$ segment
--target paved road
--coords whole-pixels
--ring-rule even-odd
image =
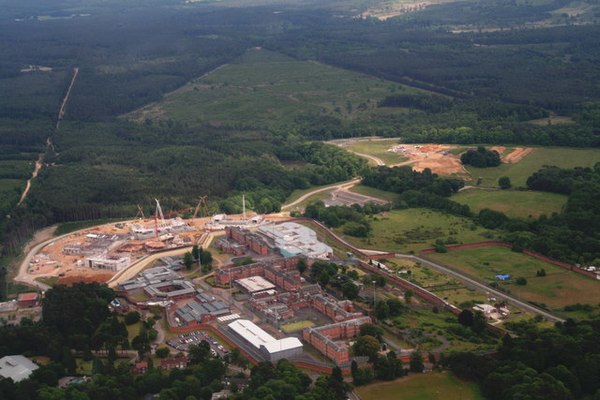
[[[355,179],[327,186],[313,190],[303,195],[296,200],[290,203],[283,205],[281,208],[282,211],[291,209],[293,207],[301,203],[308,198],[313,195],[322,192],[332,190],[338,190],[342,189],[346,190],[350,188],[360,182],[361,178],[355,178]]]
[[[348,149],[345,149],[359,156],[367,159],[372,161],[378,166],[384,166],[386,165],[384,161],[383,163],[383,160],[375,156],[363,153],[356,152]]]
[[[488,286],[483,283],[473,279],[447,267],[417,256],[401,254],[396,254],[396,257],[414,260],[426,265],[441,272],[454,277],[466,283],[471,286],[488,293],[494,296],[494,297],[503,299],[509,303],[520,308],[541,316],[553,322],[563,322],[564,320],[548,312],[534,306],[526,302],[517,299],[509,295],[494,289]]]

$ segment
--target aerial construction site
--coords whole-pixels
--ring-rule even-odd
[[[77,231],[60,237],[43,247],[31,260],[27,269],[27,274],[37,279],[69,283],[77,281],[86,281],[107,282],[116,275],[124,273],[128,268],[155,253],[172,250],[180,253],[194,245],[208,246],[213,237],[210,233],[230,227],[247,228],[273,222],[281,217],[274,216],[267,219],[263,216],[254,214],[228,215],[222,214],[198,217],[199,211],[205,204],[204,197],[196,207],[164,213],[159,201],[156,199],[155,214],[150,218],[146,218],[141,211],[133,220],[103,225]],[[179,214],[194,211],[190,219],[182,219]]]

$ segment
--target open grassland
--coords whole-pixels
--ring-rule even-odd
[[[460,380],[448,372],[436,372],[427,374],[412,374],[407,377],[401,378],[392,382],[381,382],[356,388],[356,391],[363,400],[398,400],[396,399],[408,400],[484,400],[476,384]]]
[[[356,185],[351,188],[350,191],[368,196],[374,197],[392,202],[398,201],[399,195],[396,193],[382,190],[368,186],[364,185]]]
[[[388,212],[381,216],[375,216],[372,221],[372,230],[371,237],[364,239],[360,238],[346,237],[346,239],[358,247],[377,250],[402,252],[417,251],[430,247],[438,239],[460,243],[471,243],[493,238],[491,233],[466,218],[454,216],[431,210],[415,208],[417,209],[395,210]]]
[[[486,247],[483,248],[460,250],[442,254],[434,254],[429,257],[435,260],[441,262],[474,277],[490,282],[498,283],[500,287],[525,300],[545,305],[556,310],[560,310],[565,306],[577,303],[597,305],[600,301],[600,282],[576,273],[520,253],[513,252],[509,249],[498,247]],[[499,274],[511,274],[511,279],[504,282],[496,282],[495,277]],[[516,284],[515,280],[519,277],[525,277],[528,284],[521,286]],[[537,277],[536,272],[542,269],[546,271],[546,277]]]
[[[466,168],[476,182],[478,178],[481,178],[481,185],[488,186],[497,186],[499,177],[508,176],[511,180],[513,187],[526,187],[526,179],[545,165],[550,165],[564,168],[583,167],[592,167],[595,163],[600,162],[600,149],[583,149],[567,148],[545,147],[536,147],[533,152],[529,154],[517,163],[513,164],[502,164],[498,167],[486,168],[475,168],[470,166]]]
[[[302,320],[304,321],[300,321],[288,324],[282,325],[281,328],[285,333],[293,332],[303,330],[301,329],[308,328],[314,326],[314,322],[307,320]]]
[[[407,158],[400,155],[400,154],[388,151],[393,145],[398,143],[399,139],[396,138],[381,140],[382,139],[366,140],[348,141],[340,146],[352,152],[374,156],[382,161],[387,165],[393,165],[407,160]]]
[[[142,121],[146,119],[172,119],[196,125],[209,123],[215,125],[230,124],[260,126],[287,125],[296,123],[298,117],[310,115],[331,116],[345,120],[377,118],[378,113],[390,112],[376,107],[377,103],[387,95],[394,93],[416,91],[395,83],[309,61],[300,61],[259,48],[250,50],[236,62],[221,67],[209,74],[194,80],[166,96],[161,102],[152,104],[131,114],[132,118]],[[393,112],[406,112],[399,109]]]
[[[484,190],[473,189],[461,191],[452,197],[452,200],[469,206],[473,212],[478,212],[482,209],[487,208],[505,213],[509,217],[526,219],[531,217],[536,218],[543,214],[549,216],[554,212],[558,213],[566,203],[567,196],[558,194],[542,192],[530,191],[500,190]]]

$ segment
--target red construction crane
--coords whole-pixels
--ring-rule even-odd
[[[158,220],[160,216],[161,222],[164,222],[165,217],[169,217],[170,216],[179,214],[193,209],[193,207],[189,207],[184,209],[179,210],[170,212],[166,214],[163,214],[163,212],[159,202],[157,199],[155,199],[156,203],[156,210],[154,215],[155,229],[155,237],[158,237]]]

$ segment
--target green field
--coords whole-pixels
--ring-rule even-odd
[[[342,147],[352,152],[370,155],[379,158],[387,165],[391,165],[402,162],[407,160],[407,158],[395,153],[388,151],[390,147],[399,142],[399,138],[393,138],[391,139],[364,140],[356,141],[348,141],[343,144]]]
[[[282,325],[281,328],[285,333],[288,333],[297,331],[314,326],[314,322],[307,320],[303,320],[301,321],[300,321],[288,324]]]
[[[526,219],[531,217],[536,218],[543,214],[549,216],[554,212],[558,213],[566,203],[567,196],[558,194],[532,191],[500,190],[482,190],[472,189],[462,191],[452,196],[452,200],[469,206],[473,212],[479,212],[482,208],[487,208],[505,213],[509,217]]]
[[[485,247],[487,248],[468,249],[430,255],[430,258],[443,263],[474,277],[490,282],[496,282],[495,276],[499,274],[510,274],[512,279],[505,282],[498,282],[500,287],[525,300],[546,305],[556,310],[562,309],[564,306],[577,303],[596,305],[600,302],[600,282],[551,264],[536,259],[521,253],[512,252],[510,249],[498,247]],[[527,278],[527,284],[523,286],[517,285],[514,280],[519,277]],[[536,277],[536,271],[544,268],[548,276],[542,277]]]
[[[402,378],[392,382],[383,382],[359,387],[355,390],[363,400],[472,400],[484,400],[476,384],[460,380],[448,372],[435,373],[425,374],[412,374],[407,377]]]
[[[394,210],[373,218],[371,237],[367,239],[344,237],[357,247],[385,251],[393,251],[402,252],[417,251],[430,247],[438,239],[446,241],[450,238],[459,243],[471,243],[493,238],[492,233],[474,224],[470,219],[450,215],[427,209],[414,208],[416,209]]]
[[[565,168],[582,167],[592,167],[595,163],[600,162],[600,149],[583,149],[567,148],[545,147],[537,147],[533,152],[523,158],[520,162],[513,164],[503,164],[497,167],[487,168],[483,168],[466,167],[474,180],[481,178],[481,185],[488,186],[497,186],[498,177],[507,176],[511,179],[513,187],[526,187],[526,179],[545,165],[551,165]]]
[[[356,185],[349,190],[353,192],[382,199],[393,202],[397,201],[399,197],[399,194],[392,192],[382,190],[368,186],[364,185]]]
[[[147,119],[173,119],[195,125],[210,123],[214,125],[237,124],[267,127],[297,124],[297,117],[309,115],[331,116],[344,120],[354,120],[358,119],[377,120],[377,116],[383,113],[404,113],[402,109],[378,109],[377,103],[391,93],[417,91],[395,83],[309,61],[299,61],[277,53],[255,48],[250,50],[236,62],[225,65],[209,74],[194,80],[166,96],[161,102],[152,104],[131,114],[132,118],[141,121]]]

